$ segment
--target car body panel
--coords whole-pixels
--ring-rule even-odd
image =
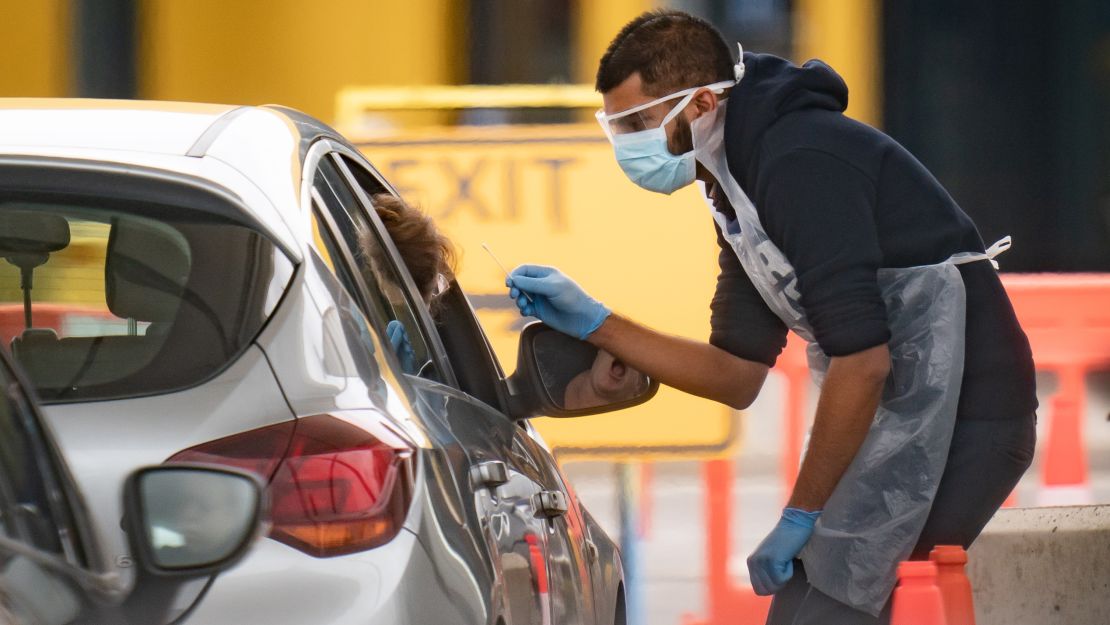
[[[0,498],[4,513],[0,528],[0,622],[13,625],[157,625],[170,622],[175,596],[196,594],[210,577],[232,565],[259,535],[263,526],[259,513],[265,498],[257,499],[248,525],[241,526],[238,538],[225,535],[220,538],[240,540],[236,552],[219,563],[197,562],[168,576],[152,572],[157,563],[148,547],[135,563],[138,579],[134,588],[128,588],[118,573],[102,561],[98,535],[84,497],[60,449],[49,421],[44,418],[28,380],[17,371],[7,354],[0,350],[0,412],[5,438],[0,455],[6,468],[30,462],[38,470],[5,472],[0,477]],[[180,501],[211,511],[212,500],[192,499],[197,493],[169,476],[180,469],[154,466],[127,476],[127,486],[162,471],[160,484],[173,488]],[[145,514],[138,512],[151,502],[141,488],[127,488],[122,499],[131,516],[120,523],[134,533],[156,528]],[[261,484],[245,473],[223,469],[188,467],[187,471],[251,481],[255,497],[261,496]],[[45,539],[53,531],[59,543],[51,547]],[[221,515],[227,510],[222,499],[214,512]],[[15,509],[10,507],[13,495],[19,503]]]
[[[474,601],[474,592],[452,594],[426,591],[439,587],[444,574],[458,573],[431,558],[413,533],[404,531],[392,541],[370,552],[325,559],[306,559],[300,552],[275,541],[261,541],[252,552],[249,565],[238,567],[222,575],[186,621],[191,625],[238,623],[265,623],[269,625],[300,625],[306,623],[386,623],[402,625],[422,625],[432,623],[487,623],[484,604]]]
[[[120,400],[43,406],[42,410],[67,458],[76,482],[85,495],[110,567],[128,584],[133,572],[126,536],[118,524],[123,513],[119,496],[120,487],[126,476],[137,467],[160,464],[182,449],[231,434],[293,419],[260,348],[251,347],[223,373],[197,387],[173,393]],[[188,418],[182,418],[181,405],[189,406]]]

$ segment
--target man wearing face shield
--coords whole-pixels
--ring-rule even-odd
[[[596,84],[605,106],[597,115],[623,170],[639,187],[668,194],[697,180],[702,185],[715,226],[720,272],[711,308],[712,332],[707,343],[661,334],[609,310],[554,267],[518,266],[506,283],[521,312],[593,344],[664,384],[741,409],[751,405],[792,330],[808,342],[809,363],[821,390],[807,453],[781,520],[747,560],[751,582],[758,594],[774,594],[769,624],[887,623],[898,561],[924,557],[937,544],[970,545],[1028,467],[1033,454],[1036,399],[1031,351],[996,272],[993,258],[1010,244],[1008,238],[986,249],[974,224],[923,166],[890,137],[844,116],[848,89],[834,70],[816,60],[799,67],[770,55],[741,52],[738,60],[712,25],[679,11],[657,11],[642,15],[623,27],[601,60]]]

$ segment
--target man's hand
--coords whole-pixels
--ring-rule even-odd
[[[809,540],[821,511],[809,512],[794,508],[785,508],[779,522],[747,560],[752,585],[756,594],[763,596],[774,594],[783,588],[793,575],[793,560]]]
[[[583,340],[592,335],[611,313],[608,308],[592,298],[576,283],[557,269],[550,267],[534,265],[523,265],[513,270],[505,284],[510,288],[510,297],[514,299],[523,316],[534,316],[559,331]]]

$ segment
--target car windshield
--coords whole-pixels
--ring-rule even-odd
[[[235,221],[186,206],[141,204],[102,197],[48,196],[0,191],[0,342],[26,371],[43,401],[50,403],[130,397],[166,392],[192,386],[219,373],[246,349],[273,310],[291,278],[294,266],[267,237]]]

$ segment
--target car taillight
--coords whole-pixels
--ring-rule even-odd
[[[287,421],[274,425],[244,432],[205,443],[179,452],[170,457],[167,462],[185,462],[214,464],[234,467],[255,473],[269,483],[289,447],[296,423],[295,421]]]
[[[413,449],[386,428],[350,421],[331,415],[314,415],[300,418],[287,425],[293,430],[282,438],[282,424],[250,431],[194,447],[174,455],[169,461],[203,462],[230,465],[254,471],[270,479],[271,525],[270,537],[316,557],[335,556],[373,548],[389,541],[400,531],[411,502]],[[264,460],[259,452],[267,448],[274,452],[272,463]],[[284,437],[285,444],[277,444]]]

